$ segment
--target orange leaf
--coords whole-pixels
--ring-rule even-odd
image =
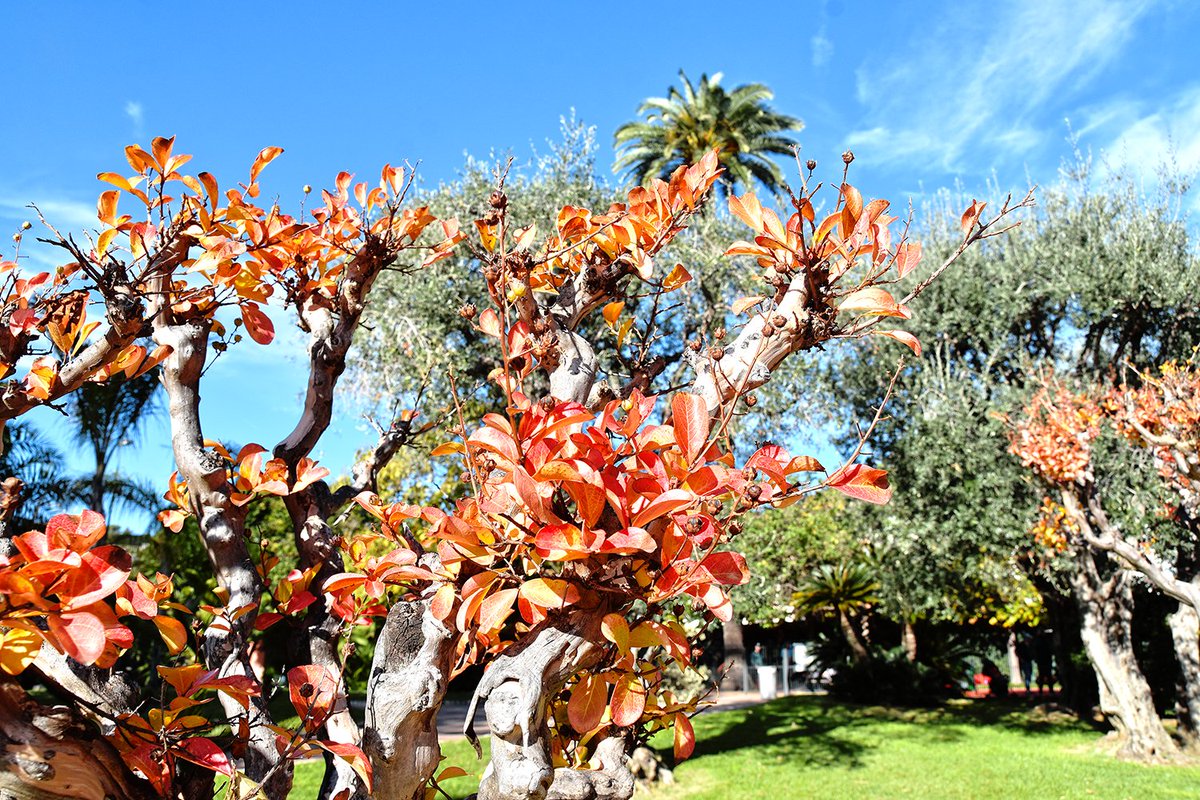
[[[904,344],[910,348],[919,357],[922,353],[920,342],[913,334],[900,330],[873,330],[872,334],[891,338]]]
[[[602,315],[610,329],[615,329],[616,322],[625,306],[624,301],[616,301],[606,304],[602,311]]]
[[[690,466],[706,447],[710,426],[710,417],[706,403],[701,395],[678,392],[672,397],[672,422],[677,442]]]
[[[283,149],[279,147],[267,147],[262,149],[254,161],[250,171],[250,179],[251,183],[256,182],[258,176],[263,168],[282,153]]]
[[[663,281],[663,288],[667,291],[672,291],[684,285],[692,280],[692,275],[684,268],[682,264],[677,263]]]
[[[645,709],[646,701],[646,691],[639,677],[633,674],[625,674],[619,678],[614,688],[611,703],[612,717],[614,724],[620,727],[627,727],[636,724],[640,719]]]
[[[920,262],[923,254],[922,249],[922,245],[918,242],[907,242],[898,249],[895,261],[899,277],[902,278],[913,271]]]
[[[526,600],[535,606],[547,609],[552,608],[561,608],[579,601],[580,597],[577,587],[567,581],[558,579],[536,578],[521,585],[518,590],[520,597]]]
[[[747,296],[739,299],[732,304],[731,310],[734,315],[739,315],[743,313],[748,309],[757,305],[767,299],[765,296]]]
[[[187,629],[180,621],[174,618],[160,614],[153,617],[152,621],[158,629],[162,639],[166,644],[171,655],[178,655],[187,646]]]
[[[573,689],[568,704],[568,720],[577,733],[588,733],[600,725],[608,700],[607,681],[590,674],[584,674]]]
[[[907,318],[911,318],[911,311],[905,306],[897,303],[890,293],[879,287],[869,287],[854,292],[845,298],[839,307],[839,311],[858,311],[864,315],[873,316],[889,316]]]
[[[481,631],[488,632],[500,629],[511,613],[518,594],[518,589],[511,588],[498,591],[485,598],[480,605],[479,614],[479,627]]]
[[[690,720],[685,712],[679,712],[675,714],[674,745],[674,754],[676,761],[684,760],[690,757],[694,751],[696,740],[694,729]]]
[[[961,225],[964,235],[968,234],[975,225],[987,204],[979,202],[978,200],[973,200],[971,205],[965,210],[961,218]]]
[[[839,469],[826,480],[827,485],[851,497],[875,504],[885,504],[891,499],[892,493],[885,470],[873,468],[860,464],[852,464]]]

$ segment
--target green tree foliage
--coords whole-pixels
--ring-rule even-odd
[[[768,626],[784,622],[784,616],[795,612],[794,597],[805,577],[820,565],[840,562],[862,552],[861,542],[855,537],[844,497],[833,493],[818,493],[782,510],[754,515],[746,520],[745,529],[738,539],[739,550],[746,556],[751,575],[749,582],[735,589],[732,595],[737,614],[751,623]]]
[[[755,182],[774,194],[783,188],[783,172],[770,156],[792,154],[796,139],[788,132],[801,130],[803,123],[798,119],[775,111],[769,104],[773,97],[771,90],[763,84],[743,84],[727,92],[720,84],[722,74],[702,75],[696,87],[681,70],[679,87],[672,86],[665,98],[648,98],[637,110],[642,119],[626,123],[616,131],[614,141],[620,152],[614,170],[639,183],[668,176],[681,164],[694,163],[714,148],[719,148],[720,163],[729,171],[723,185],[727,193],[738,187],[748,188]]]

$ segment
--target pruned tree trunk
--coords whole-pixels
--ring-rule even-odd
[[[437,725],[437,713],[443,701],[454,664],[454,643],[450,631],[431,614],[429,600],[399,603],[390,610],[376,645],[368,687],[363,746],[374,767],[374,797],[380,800],[421,800],[425,795],[426,782],[434,773],[440,759]]]
[[[105,800],[112,797],[121,800],[150,800],[157,796],[146,782],[131,773],[116,750],[89,724],[64,707],[45,707],[29,698],[14,679],[5,677],[0,682],[0,798],[7,800]]]
[[[721,688],[726,690],[741,691],[747,684],[746,680],[747,664],[743,627],[736,614],[733,618],[722,624],[722,639],[724,650],[723,673],[721,679]]]
[[[604,611],[574,611],[534,628],[519,644],[496,658],[477,688],[467,715],[467,733],[479,748],[470,727],[478,702],[483,701],[491,734],[491,759],[483,774],[477,800],[629,800],[636,784],[626,764],[623,738],[609,737],[596,748],[601,768],[592,771],[552,767],[547,708],[572,676],[594,664],[601,657],[603,638],[598,627]]]
[[[1180,673],[1178,706],[1179,736],[1191,749],[1200,746],[1200,615],[1188,604],[1180,603],[1178,610],[1168,617]]]
[[[1079,568],[1072,577],[1072,589],[1081,610],[1081,637],[1098,681],[1101,711],[1113,727],[1116,735],[1118,755],[1142,761],[1169,761],[1177,756],[1178,749],[1167,733],[1156,710],[1151,690],[1140,669],[1134,653],[1131,624],[1133,609],[1133,574],[1127,570],[1118,568],[1110,578],[1102,579],[1093,554],[1087,548],[1080,548],[1077,558]]]

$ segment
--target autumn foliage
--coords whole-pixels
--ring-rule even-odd
[[[0,664],[9,676],[37,668],[40,648],[51,647],[84,666],[111,667],[133,642],[126,616],[155,625],[174,660],[157,666],[164,690],[131,709],[105,715],[108,741],[155,795],[172,796],[195,778],[182,764],[229,776],[236,797],[281,790],[291,761],[325,753],[354,772],[332,797],[371,791],[374,764],[346,710],[343,650],[320,642],[345,642],[357,626],[394,623],[390,610],[409,603],[453,649],[448,674],[527,653],[552,632],[574,639],[530,700],[522,749],[536,763],[531,728],[549,731],[545,768],[602,770],[600,742],[636,738],[673,725],[677,758],[691,754],[697,697],[678,697],[664,687],[665,669],[694,659],[686,620],[698,617],[704,626],[733,617],[728,590],[749,578],[736,538],[744,515],[828,487],[867,502],[886,503],[893,492],[883,471],[860,463],[861,446],[835,469],[768,443],[739,463],[733,446],[734,416],[785,357],[832,340],[883,335],[921,354],[915,337],[878,324],[911,316],[908,304],[952,259],[914,285],[922,253],[881,200],[866,201],[845,179],[831,191],[832,212],[818,218],[820,186],[808,175],[786,222],[750,194],[728,199],[731,212],[751,230],[727,252],[757,265],[763,292],[730,303],[734,339],[690,342],[686,353],[696,381],[661,398],[652,389],[666,366],[653,350],[661,299],[693,280],[685,264],[660,265],[655,258],[704,206],[720,171],[714,154],[627,194],[626,201],[601,212],[567,206],[546,235],[510,220],[502,188],[469,230],[404,204],[412,175],[387,166],[374,186],[343,174],[299,217],[260,201],[260,175],[281,149],[263,149],[244,183],[222,190],[209,173],[187,174],[171,139],[155,139],[151,149],[126,148],[131,174],[103,172],[97,232],[85,246],[50,229],[71,260],[52,273],[20,278],[16,260],[6,262],[0,365],[8,374],[42,351],[0,397],[0,419],[7,420],[92,382],[160,367],[172,407],[172,437],[179,469],[166,483],[164,526],[177,533],[194,516],[219,581],[215,596],[197,610],[174,603],[171,576],[131,576],[129,554],[103,542],[104,522],[95,513],[55,517],[45,529],[13,536],[14,554],[0,558]],[[332,415],[332,392],[375,277],[393,263],[417,270],[451,254],[459,246],[477,259],[492,307],[462,309],[480,336],[495,343],[494,381],[505,404],[471,425],[456,406],[432,455],[455,464],[469,490],[452,508],[387,502],[375,493],[374,472],[335,491],[310,453]],[[206,351],[218,356],[246,336],[268,346],[284,310],[310,335],[311,385],[295,431],[271,450],[253,443],[233,454],[204,434],[195,411]],[[285,622],[307,635],[314,663],[292,663],[285,677],[298,725],[274,723],[246,654],[266,629]],[[265,495],[283,498],[295,524],[300,562],[272,584],[270,559],[251,563],[242,526],[246,507]],[[1044,400],[1042,428],[1028,428],[1027,458],[1067,480],[1086,465],[1086,431],[1078,433],[1079,408],[1057,411],[1058,396]],[[630,374],[602,376],[581,324],[597,313]],[[376,520],[375,531],[350,535],[335,531],[329,518],[352,498]],[[407,411],[370,455],[374,467],[417,435]],[[989,233],[976,202],[963,217],[963,248]],[[503,797],[503,765],[494,755],[488,797]],[[106,319],[88,319],[91,300],[103,301]],[[423,795],[433,769],[417,775]]]

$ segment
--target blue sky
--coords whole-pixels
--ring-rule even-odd
[[[94,224],[97,171],[125,169],[122,147],[158,135],[178,135],[177,151],[195,154],[193,165],[229,181],[241,177],[260,147],[278,144],[287,152],[269,168],[264,185],[288,204],[306,183],[324,187],[341,168],[373,175],[384,162],[419,161],[427,184],[451,178],[467,154],[512,149],[519,157],[556,135],[560,117],[574,110],[606,142],[644,97],[664,94],[681,67],[691,75],[722,71],[727,85],[757,81],[775,89],[777,109],[804,119],[803,155],[831,165],[847,146],[858,154],[854,180],[867,193],[900,201],[955,182],[986,199],[989,178],[1004,187],[1053,182],[1067,147],[1067,118],[1084,146],[1148,176],[1169,155],[1186,171],[1200,168],[1200,4],[1186,0],[1022,0],[897,3],[804,0],[790,3],[477,3],[74,3],[8,2],[3,9],[5,71],[0,76],[5,106],[0,143],[0,243],[30,214],[23,206],[36,201],[51,220],[76,231]],[[242,346],[212,367],[201,408],[209,436],[271,445],[287,432],[299,411],[302,339],[285,334],[269,349]],[[121,468],[164,482],[172,467],[165,425],[122,456]],[[337,474],[372,436],[351,414],[337,421],[317,454]],[[44,250],[26,249],[31,269],[56,257]],[[37,412],[35,422],[51,431],[61,424],[53,412]]]

